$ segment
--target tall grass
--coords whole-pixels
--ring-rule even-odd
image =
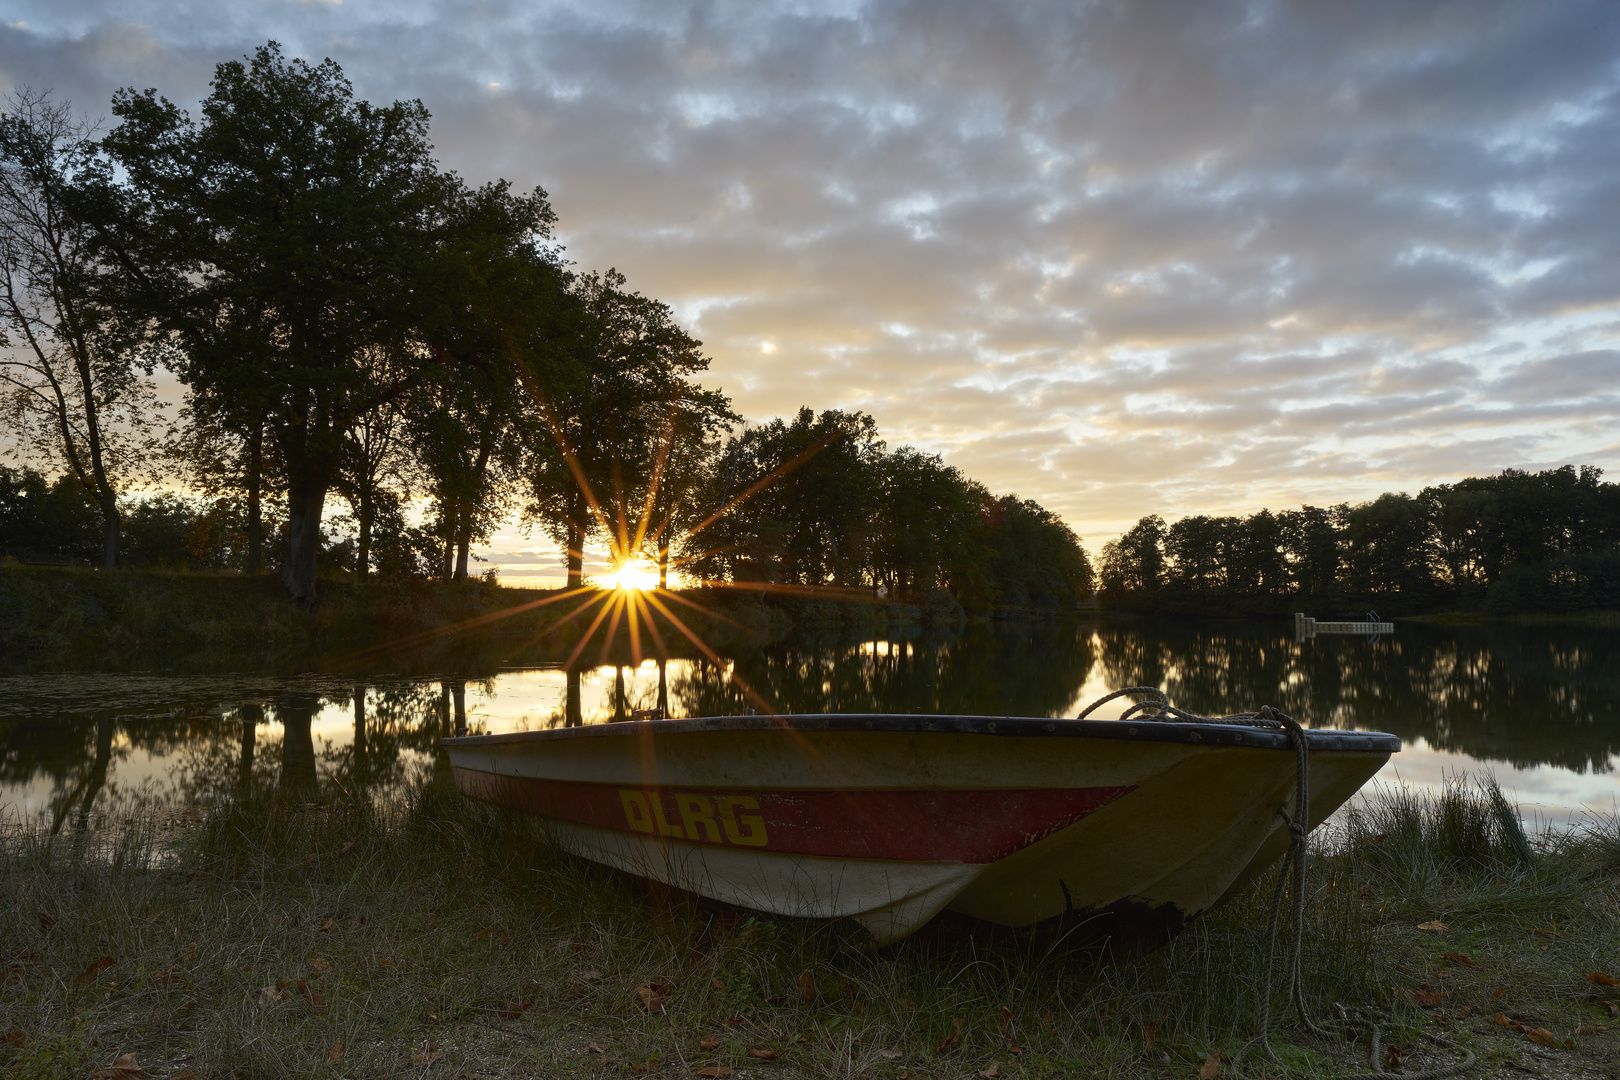
[[[1214,1051],[1234,1049],[1252,1033],[1273,879],[1262,878],[1153,954],[1125,959],[1075,937],[998,931],[947,917],[886,949],[853,949],[836,925],[750,915],[556,853],[532,822],[464,801],[440,779],[385,805],[346,799],[288,805],[266,795],[219,803],[197,822],[178,816],[59,836],[29,825],[11,829],[0,865],[0,930],[14,975],[4,986],[0,1032],[20,1031],[22,1045],[0,1044],[5,1075],[78,1077],[127,1050],[154,1076],[412,1076],[441,1068],[491,1075],[620,1075],[639,1062],[678,1077],[701,1067],[766,1068],[781,1076],[962,1076],[999,1062],[999,1075],[1188,1076]],[[1531,843],[1499,789],[1458,779],[1436,795],[1396,787],[1367,801],[1314,850],[1307,883],[1304,988],[1310,1009],[1326,1015],[1336,1003],[1393,1010],[1408,1032],[1432,1020],[1422,992],[1550,1017],[1587,1001],[1579,972],[1615,966],[1620,829],[1607,820]],[[1349,1060],[1349,1046],[1288,1037],[1274,1038],[1288,1063],[1307,1070]],[[663,1012],[650,1012],[636,997],[644,985],[671,990]],[[1442,950],[1474,954],[1477,969],[1442,960]],[[1416,926],[1437,918],[1450,926],[1443,938]],[[1576,975],[1542,973],[1554,958]],[[781,1051],[769,1066],[748,1051]]]

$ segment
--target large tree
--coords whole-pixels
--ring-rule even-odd
[[[368,359],[378,349],[407,349],[432,260],[435,231],[452,184],[435,166],[427,136],[429,116],[419,101],[378,106],[357,99],[337,63],[290,60],[271,42],[247,60],[220,64],[197,120],[153,92],[120,91],[112,106],[121,123],[102,142],[128,178],[116,195],[123,213],[110,217],[112,246],[140,276],[148,309],[184,344],[183,378],[202,396],[225,399],[246,395],[262,402],[286,472],[289,525],[283,579],[296,600],[313,604],[323,505],[344,463],[346,438],[356,421],[399,388],[373,380]]]
[[[156,446],[147,420],[157,404],[149,380],[156,355],[147,347],[146,325],[114,301],[116,272],[98,256],[95,233],[80,214],[82,188],[106,185],[108,174],[92,143],[90,127],[65,104],[23,88],[0,116],[0,382],[9,390],[2,409],[15,440],[12,449],[60,468],[83,487],[100,511],[103,527],[102,563],[108,570],[118,565],[121,487],[150,459]]]

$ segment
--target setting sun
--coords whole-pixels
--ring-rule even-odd
[[[604,585],[609,588],[636,590],[652,590],[658,587],[658,571],[655,565],[645,560],[633,560],[623,564],[614,572],[603,579]]]

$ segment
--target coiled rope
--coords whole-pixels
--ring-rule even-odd
[[[1083,719],[1105,703],[1121,697],[1148,698],[1131,704],[1118,720],[1165,721],[1238,725],[1285,730],[1296,755],[1296,789],[1293,816],[1279,808],[1291,839],[1278,874],[1271,905],[1257,1006],[1260,1020],[1258,1034],[1231,1057],[1232,1074],[1242,1080],[1241,1064],[1258,1046],[1272,1063],[1283,1065],[1270,1044],[1270,1035],[1282,1022],[1271,1010],[1279,915],[1285,890],[1292,884],[1292,940],[1288,965],[1288,996],[1302,1027],[1313,1035],[1353,1040],[1358,1026],[1369,1030],[1371,1072],[1339,1076],[1336,1080],[1383,1080],[1392,1074],[1385,1072],[1379,1059],[1382,1024],[1394,1024],[1363,1008],[1350,1008],[1334,1003],[1339,1016],[1319,1025],[1311,1019],[1304,1000],[1300,973],[1305,907],[1305,874],[1309,832],[1309,754],[1303,726],[1290,716],[1268,705],[1257,710],[1214,717],[1194,714],[1173,706],[1165,692],[1155,687],[1138,686],[1115,691],[1092,702],[1075,719]],[[1402,1075],[1405,1080],[1440,1080],[1468,1069],[1476,1062],[1474,1053],[1435,1033],[1422,1033],[1432,1042],[1465,1055],[1462,1061]]]

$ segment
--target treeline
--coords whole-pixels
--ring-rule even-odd
[[[1413,614],[1445,608],[1486,609],[1502,613],[1620,609],[1620,485],[1602,482],[1600,468],[1567,466],[1539,472],[1512,471],[1423,489],[1417,496],[1394,492],[1362,504],[1257,513],[1246,517],[1188,516],[1168,525],[1157,515],[1142,518],[1129,532],[1104,546],[1099,569],[1104,607],[1153,611],[1273,614],[1292,609],[1323,613],[1372,606],[1385,615]]]
[[[15,447],[62,478],[13,469],[0,484],[0,549],[47,557],[279,573],[296,600],[313,603],[320,572],[467,578],[472,548],[513,515],[557,542],[577,587],[587,544],[606,546],[614,563],[644,558],[704,580],[790,588],[863,587],[920,595],[947,589],[970,604],[1067,607],[1093,590],[1091,566],[1073,533],[1035,503],[994,496],[929,454],[884,447],[869,416],[823,411],[744,429],[725,395],[696,381],[709,362],[666,305],[630,290],[623,275],[576,270],[553,239],[556,218],[545,192],[496,181],[476,187],[438,166],[428,139],[429,116],[420,103],[358,101],[337,64],[288,60],[275,43],[221,66],[195,118],[152,91],[117,93],[105,135],[48,95],[21,90],[0,119],[0,373]],[[152,377],[162,367],[186,387],[181,415],[163,418]],[[126,492],[180,484],[195,494],[130,501]]]

